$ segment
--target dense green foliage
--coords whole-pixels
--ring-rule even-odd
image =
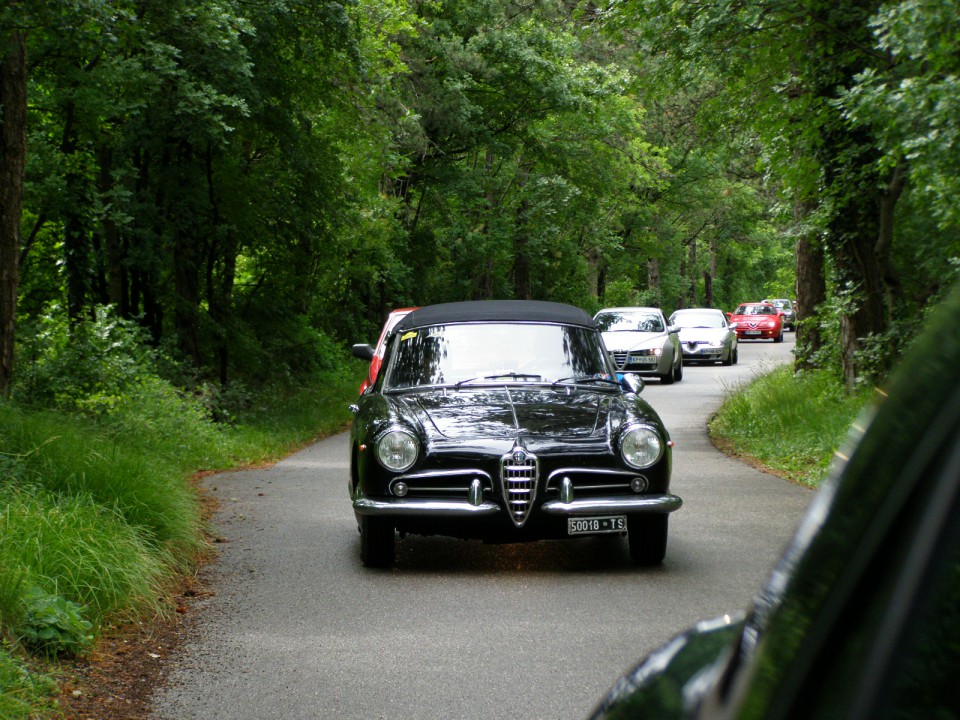
[[[136,319],[155,346],[187,365],[182,386],[253,386],[325,368],[331,345],[372,337],[390,307],[472,298],[511,297],[565,300],[590,309],[615,302],[723,307],[765,296],[797,296],[801,307],[801,362],[810,367],[833,361],[849,381],[884,373],[895,353],[888,341],[910,333],[924,309],[957,271],[956,154],[957,0],[829,3],[813,0],[690,3],[626,0],[604,9],[571,0],[521,4],[510,0],[350,2],[127,0],[7,0],[0,5],[0,35],[26,39],[25,175],[16,283],[18,331],[28,344],[43,317],[91,318],[108,304],[120,319]],[[838,329],[827,342],[818,333],[824,322]],[[0,322],[5,346],[14,338]],[[30,356],[16,360],[29,373]]]
[[[885,342],[909,330],[957,269],[956,105],[956,0],[830,3],[812,0],[682,3],[630,0],[602,10],[576,2],[515,3],[510,0],[353,2],[92,0],[2,4],[0,29],[24,31],[27,45],[26,161],[19,271],[19,329],[28,339],[39,318],[61,314],[75,322],[110,304],[121,319],[137,319],[152,341],[191,368],[186,383],[257,384],[322,368],[329,344],[371,337],[390,307],[469,298],[511,297],[565,300],[592,309],[615,300],[675,307],[701,304],[727,308],[744,300],[793,295],[797,270],[803,363],[816,366],[831,355],[849,380],[885,372],[895,351],[882,352]],[[830,345],[817,334],[824,321],[840,328]]]

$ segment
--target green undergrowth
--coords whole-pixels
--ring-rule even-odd
[[[784,366],[732,391],[709,424],[710,437],[720,447],[739,456],[753,458],[772,471],[810,487],[818,487],[826,475],[833,455],[843,443],[853,422],[870,396],[869,390],[848,394],[832,374],[817,371],[795,374],[791,366]]]
[[[295,389],[275,390],[253,399],[228,422],[216,422],[194,402],[164,383],[146,379],[89,413],[32,407],[0,400],[0,640],[0,719],[55,717],[56,663],[88,652],[104,628],[117,621],[172,613],[175,605],[169,591],[178,576],[191,572],[207,551],[201,498],[192,477],[197,473],[273,462],[316,438],[344,428],[349,420],[348,402],[355,397],[363,369],[355,363]],[[48,666],[49,674],[29,669]]]

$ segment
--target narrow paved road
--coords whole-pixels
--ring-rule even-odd
[[[406,538],[398,547],[398,566],[388,572],[366,571],[359,562],[359,537],[346,493],[347,436],[341,435],[319,442],[267,470],[219,475],[207,483],[222,505],[215,522],[224,540],[219,560],[206,571],[205,579],[214,594],[200,603],[191,638],[174,661],[168,685],[153,698],[154,720],[222,720],[315,718],[413,720],[579,719],[585,717],[616,678],[642,656],[693,622],[744,608],[765,578],[811,498],[811,492],[722,456],[708,442],[704,424],[730,387],[777,363],[789,361],[794,335],[788,334],[785,344],[742,343],[737,367],[686,367],[683,382],[667,387],[650,382],[643,394],[661,414],[675,441],[673,490],[684,499],[684,507],[672,516],[667,558],[662,567],[639,570],[629,565],[624,539],[610,537],[512,546],[491,546],[439,538]]]

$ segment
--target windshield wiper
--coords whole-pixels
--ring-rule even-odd
[[[486,376],[482,379],[489,380],[506,378],[515,379],[520,379],[541,380],[542,376],[538,374],[534,374],[510,372],[508,373],[495,374]]]
[[[575,384],[598,383],[611,384],[619,387],[619,381],[610,378],[591,376],[572,376],[570,377],[562,378],[557,380],[552,383],[552,386],[556,386],[560,384],[571,382]]]
[[[506,378],[516,380],[520,379],[537,380],[541,380],[542,376],[538,374],[534,374],[510,372],[510,373],[495,374],[486,376],[469,378],[459,381],[453,385],[454,389],[458,389],[462,386],[480,379],[487,380],[493,380]]]

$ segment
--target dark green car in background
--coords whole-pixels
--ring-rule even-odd
[[[849,450],[842,451],[828,481],[818,492],[786,552],[747,613],[703,623],[676,637],[621,678],[595,710],[593,720],[629,718],[745,718],[940,719],[960,717],[960,470],[960,288],[955,288],[866,418],[854,428]]]

